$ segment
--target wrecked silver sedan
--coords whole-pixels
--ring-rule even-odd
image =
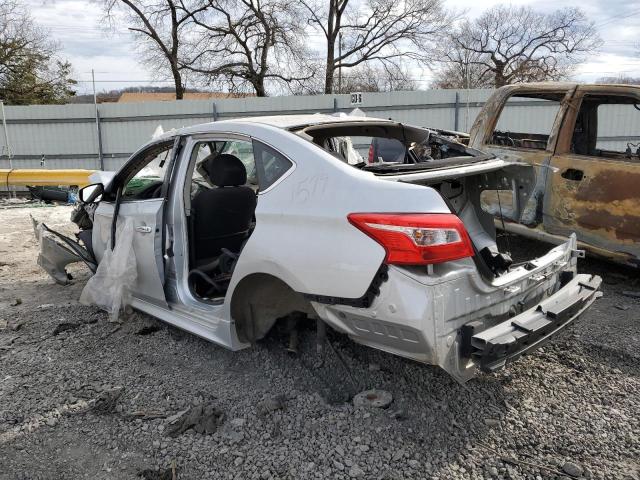
[[[497,246],[493,215],[481,209],[482,192],[511,190],[515,209],[523,208],[536,183],[536,171],[530,165],[508,162],[463,145],[451,134],[370,118],[307,115],[257,118],[210,123],[168,133],[143,147],[111,178],[81,190],[76,222],[82,227],[78,242],[59,236],[42,225],[37,228],[43,238],[40,262],[58,281],[67,281],[64,266],[74,255],[96,271],[83,292],[94,302],[117,313],[122,301],[178,327],[236,351],[264,337],[278,319],[294,313],[327,324],[360,343],[421,362],[440,366],[460,381],[495,370],[541,345],[579,317],[599,295],[600,277],[575,272],[577,259],[584,253],[577,248],[575,235],[540,257],[516,263]],[[54,255],[53,244],[65,247]]]

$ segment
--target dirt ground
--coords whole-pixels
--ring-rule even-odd
[[[0,205],[0,479],[78,479],[327,478],[550,479],[561,478],[640,479],[640,299],[628,294],[640,291],[639,273],[592,259],[583,260],[579,270],[604,276],[603,296],[579,322],[543,348],[503,370],[460,386],[443,371],[360,346],[333,332],[324,366],[316,367],[314,328],[302,330],[299,357],[290,357],[285,350],[286,336],[279,328],[253,348],[234,353],[167,326],[143,314],[133,313],[119,327],[107,321],[106,313],[77,302],[89,272],[81,265],[72,266],[73,285],[58,286],[35,264],[38,250],[29,214],[55,228],[72,232],[69,207]],[[391,406],[386,410],[355,408],[349,399],[357,392],[371,388],[384,389],[394,397]],[[524,252],[542,252],[550,247],[512,236],[511,245]]]

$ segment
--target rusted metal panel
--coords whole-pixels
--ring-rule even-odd
[[[609,161],[595,158],[580,158],[568,155],[554,157],[553,166],[558,170],[550,176],[547,192],[544,226],[549,233],[567,235],[574,230],[582,242],[608,250],[640,259],[640,192],[638,188],[640,184],[640,165],[626,162]],[[582,172],[583,177],[580,181],[564,178],[563,173],[571,169]],[[629,257],[628,262],[634,263],[633,259]]]
[[[575,232],[580,242],[592,253],[618,262],[640,267],[640,167],[640,162],[574,154],[570,153],[575,124],[583,94],[628,96],[640,98],[640,86],[594,85],[578,86],[574,84],[542,83],[540,84],[514,85],[501,88],[488,100],[475,122],[470,137],[470,147],[491,152],[504,159],[529,163],[536,166],[537,182],[531,198],[520,218],[505,217],[510,220],[535,228],[519,229],[519,233],[538,238],[549,236],[567,236]],[[490,140],[501,112],[510,97],[517,95],[535,96],[538,92],[541,97],[554,92],[565,93],[545,150],[490,145]],[[497,212],[496,196],[487,195],[484,199],[490,211]]]

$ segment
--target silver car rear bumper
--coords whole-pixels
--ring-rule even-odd
[[[510,319],[473,335],[473,322],[462,327],[461,331],[463,351],[469,352],[471,358],[482,371],[491,372],[501,368],[522,355],[539,347],[579,317],[602,294],[599,290],[602,280],[599,276],[584,274],[576,276],[556,293],[541,301],[537,305]]]

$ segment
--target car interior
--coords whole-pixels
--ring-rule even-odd
[[[122,200],[146,200],[150,199],[161,198],[162,194],[162,188],[166,172],[173,149],[173,142],[169,141],[153,146],[140,157],[139,161],[132,165],[129,172],[123,172],[127,179],[124,183],[125,186],[122,193]]]
[[[255,225],[255,210],[257,203],[257,184],[251,144],[247,142],[225,141],[199,143],[194,149],[192,157],[192,173],[188,198],[189,203],[187,219],[189,228],[189,284],[194,294],[203,299],[212,299],[224,296],[230,280],[235,264],[244,245]]]

